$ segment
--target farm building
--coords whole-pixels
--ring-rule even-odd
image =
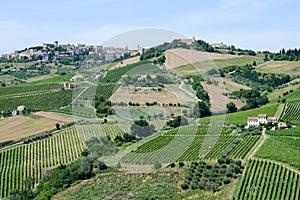
[[[277,118],[275,117],[269,117],[265,114],[260,114],[256,117],[248,117],[247,121],[247,125],[248,127],[253,126],[259,126],[261,124],[271,123],[275,123],[277,122]]]
[[[83,76],[79,75],[77,76],[75,76],[70,79],[70,81],[81,81],[85,78]]]
[[[73,83],[64,83],[64,89],[71,89],[75,88],[75,84]]]
[[[19,115],[22,111],[26,111],[27,109],[27,107],[23,105],[19,106],[18,105],[17,109],[12,111],[12,115]]]
[[[17,110],[20,112],[28,110],[27,109],[27,107],[23,105],[19,106],[18,105]]]

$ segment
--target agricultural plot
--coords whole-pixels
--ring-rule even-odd
[[[62,85],[58,84],[48,84],[46,85],[26,85],[2,87],[0,90],[0,96],[1,98],[5,96],[14,96],[26,93],[33,93],[45,91],[58,90],[62,88]]]
[[[63,164],[67,164],[78,158],[85,147],[85,141],[89,140],[92,137],[100,137],[110,135],[112,138],[117,135],[123,134],[122,128],[128,130],[128,126],[106,125],[103,126],[97,125],[86,127],[83,132],[73,129],[61,132],[51,137],[41,140],[26,144],[6,150],[0,152],[0,198],[8,197],[9,191],[16,189],[21,189],[26,187],[33,188],[39,183],[41,179],[48,170]],[[34,182],[29,186],[26,180],[29,177],[34,177]]]
[[[255,156],[257,158],[263,158],[276,161],[282,162],[287,164],[298,169],[299,171],[300,167],[300,137],[280,136],[270,136],[264,143],[256,153]]]
[[[299,75],[300,69],[300,61],[270,61],[256,68],[257,70],[258,71],[264,73],[275,73],[282,74],[280,73],[291,75]]]
[[[166,117],[166,114],[162,111],[160,109],[154,108],[138,108],[126,107],[122,107],[114,106],[115,113],[116,114],[112,116],[113,119],[119,123],[129,122],[133,122],[134,120],[138,120],[142,116],[146,119],[148,119],[153,120],[158,121],[159,116]]]
[[[285,104],[285,106],[281,119],[285,121],[288,121],[294,123],[299,123],[300,119],[300,101],[292,101],[294,102],[289,102]]]
[[[262,137],[260,136],[246,136],[228,155],[229,157],[237,159],[244,159],[246,156],[260,139]]]
[[[76,93],[77,93],[81,95],[77,98],[87,98],[89,99],[97,97],[103,97],[104,99],[108,99],[112,94],[115,88],[115,84],[101,84],[97,85],[90,85],[89,87],[82,91],[83,90],[75,91],[74,95]]]
[[[272,162],[260,160],[249,160],[246,167],[246,171],[237,188],[235,195],[235,199],[241,199],[245,200],[252,199],[250,200],[269,199],[300,199],[300,175],[294,171],[290,170],[282,165],[276,164]]]
[[[147,64],[149,64],[149,62],[147,61],[143,61],[136,63],[119,68],[108,71],[108,72],[105,77],[103,77],[100,81],[100,82],[105,83],[115,83],[119,81],[123,75],[137,67]]]
[[[130,124],[109,124],[101,125],[101,126],[97,124],[92,124],[88,125],[76,125],[76,128],[79,136],[83,141],[87,141],[91,139],[93,137],[97,137],[97,138],[101,137],[110,136],[113,140],[116,136],[120,135],[122,135],[125,133],[129,133],[130,131]]]
[[[296,137],[300,137],[300,127],[297,127],[293,128],[285,129],[281,129],[274,131],[269,131],[265,132],[269,135],[274,136],[287,136]]]
[[[13,110],[17,108],[17,106],[21,105],[25,105],[29,108],[33,110],[45,110],[43,111],[56,109],[63,106],[66,106],[70,104],[72,99],[72,91],[70,90],[64,90],[60,91],[53,91],[42,93],[24,95],[6,98],[1,98],[0,101],[0,111]]]
[[[77,133],[73,130],[67,131],[47,139],[38,141],[7,150],[0,153],[0,157],[1,161],[0,170],[1,177],[0,184],[0,197],[6,197],[11,189],[21,189],[25,187],[26,178],[31,177],[35,179],[31,186],[27,186],[32,188],[39,182],[41,178],[48,169],[58,166],[62,164],[66,164],[74,160],[79,157],[82,150],[83,150],[84,146],[76,134]]]
[[[214,159],[220,157],[221,155],[228,145],[232,143],[237,137],[236,135],[231,135],[232,130],[227,127],[223,127],[191,126],[187,126],[174,129],[167,132],[142,145],[136,149],[130,152],[122,158],[121,162],[125,164],[151,164],[157,161],[164,163],[168,163],[178,161],[189,161],[200,160],[201,158],[208,159]]]
[[[43,132],[55,129],[55,124],[58,123],[65,123],[74,121],[74,119],[70,117],[63,116],[55,113],[42,112],[38,112],[36,113],[31,114],[28,116],[15,116],[7,118],[1,119],[0,120],[0,142],[2,142],[10,140],[16,140],[14,141],[20,140],[23,138]]]

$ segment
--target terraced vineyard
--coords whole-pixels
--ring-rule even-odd
[[[246,136],[229,154],[228,156],[232,158],[239,159],[244,159],[249,152],[257,142],[258,141],[260,140],[261,136]]]
[[[124,164],[152,164],[157,160],[163,163],[168,163],[178,161],[191,161],[198,160],[202,158],[209,159],[219,158],[228,145],[232,143],[237,137],[236,135],[231,135],[232,129],[227,127],[223,127],[193,126],[184,127],[173,129],[157,137],[142,145],[136,149],[124,156],[121,161]]]
[[[285,121],[295,122],[296,121],[300,121],[300,101],[294,101],[292,102],[286,103],[284,111],[282,116],[281,119]]]
[[[25,105],[29,108],[35,110],[45,110],[43,111],[49,110],[56,109],[60,107],[69,105],[71,103],[72,97],[72,91],[70,90],[64,90],[62,91],[53,91],[41,93],[34,94],[30,94],[5,98],[0,99],[0,111],[13,110],[17,108],[17,106],[21,105]]]
[[[24,85],[19,86],[15,86],[5,87],[0,89],[0,96],[2,97],[12,95],[14,96],[18,94],[30,93],[34,93],[38,92],[54,90],[58,90],[62,88],[62,85],[60,84],[48,84],[46,85],[30,85],[22,86]]]
[[[81,137],[85,142],[93,137],[104,137],[108,135],[113,139],[117,136],[125,133],[129,133],[130,131],[130,124],[107,124],[99,126],[100,125],[95,124],[91,125],[82,125],[76,126],[76,128]]]
[[[249,160],[246,167],[246,171],[237,188],[235,195],[235,199],[241,199],[245,200],[252,199],[250,200],[269,199],[300,199],[300,174],[285,167],[281,165],[272,162],[261,160]]]
[[[69,130],[56,134],[52,137],[27,144],[26,144],[0,152],[0,198],[8,197],[7,196],[12,189],[21,189],[26,187],[26,177],[32,177],[35,179],[33,184],[31,185],[32,189],[41,179],[47,170],[56,167],[60,165],[69,163],[78,158],[85,147],[84,141],[88,140],[92,137],[100,137],[108,135],[112,137],[124,133],[122,130],[130,127],[125,125],[122,127],[115,125],[106,125],[102,126],[96,125],[90,125],[90,127],[85,127],[84,131],[77,131],[74,129]]]

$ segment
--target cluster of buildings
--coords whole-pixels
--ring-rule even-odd
[[[269,117],[265,114],[260,114],[256,117],[248,117],[247,122],[247,126],[250,127],[257,127],[261,124],[276,123],[277,123],[277,118],[275,117]]]
[[[139,53],[142,54],[146,49],[139,47],[135,50],[129,50],[128,47],[122,48],[110,47],[106,47],[99,45],[96,46],[83,44],[73,45],[75,44],[59,44],[58,41],[54,41],[52,44],[46,43],[42,44],[42,46],[33,47],[23,50],[12,53],[7,54],[3,54],[2,57],[9,60],[15,58],[22,59],[26,58],[30,60],[31,59],[38,58],[41,60],[48,60],[52,57],[61,58],[71,58],[77,55],[96,55],[102,57],[106,61],[112,61],[121,57],[125,55],[133,56]]]
[[[229,48],[227,45],[222,42],[215,42],[217,43],[213,43],[212,46],[214,49],[228,50]]]

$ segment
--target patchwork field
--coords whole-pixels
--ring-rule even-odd
[[[61,123],[72,122],[73,118],[60,115],[59,114],[43,112],[37,112],[39,113],[35,113],[28,116],[15,116],[3,119],[0,119],[0,142],[3,142],[9,140],[17,140],[49,130],[54,129],[55,129],[55,124],[57,123]]]

